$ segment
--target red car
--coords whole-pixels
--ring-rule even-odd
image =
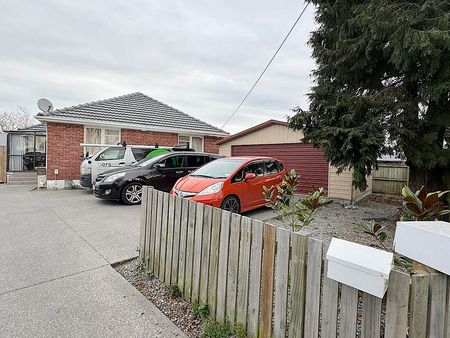
[[[264,206],[266,202],[263,196],[263,186],[269,187],[280,183],[285,175],[285,170],[282,162],[272,158],[264,157],[229,157],[215,160],[201,167],[187,176],[183,177],[177,181],[171,192],[171,194],[186,198],[236,213],[244,212]]]

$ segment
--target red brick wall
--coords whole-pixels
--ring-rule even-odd
[[[83,152],[79,144],[84,142],[84,125],[77,125],[57,123],[47,123],[47,174],[48,180],[78,180],[80,175],[80,166],[82,159],[79,155]],[[121,140],[128,144],[147,145],[153,145],[157,143],[162,146],[174,146],[178,144],[178,134],[174,133],[170,133],[122,129],[121,132]],[[220,147],[214,143],[221,139],[220,137],[204,136],[204,148],[205,152],[218,153]],[[54,169],[58,169],[59,173],[55,178]]]
[[[124,141],[128,144],[133,145],[147,145],[152,146],[156,143],[161,146],[174,146],[178,144],[178,134],[174,133],[165,133],[161,132],[145,131],[126,129],[121,129],[121,141]]]
[[[55,123],[47,123],[47,180],[78,180],[80,176],[80,166],[82,159],[80,156],[82,149],[79,144],[84,142],[84,128],[82,125],[78,125]],[[55,178],[54,169],[58,169],[59,173]]]
[[[218,145],[215,143],[222,139],[222,137],[206,136],[204,138],[204,151],[210,153],[218,153],[219,151],[219,145]]]

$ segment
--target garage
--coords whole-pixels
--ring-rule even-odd
[[[225,138],[217,142],[219,146],[219,153],[225,156],[266,156],[276,158],[284,162],[287,169],[295,169],[300,176],[300,187],[299,191],[302,193],[308,193],[314,188],[323,187],[327,192],[328,197],[346,200],[352,202],[359,200],[371,192],[372,177],[367,177],[369,187],[364,191],[360,191],[352,186],[352,170],[345,170],[338,174],[337,169],[329,164],[322,151],[311,144],[300,142],[303,137],[302,132],[291,129],[285,121],[269,120]]]
[[[280,143],[278,144],[239,145],[233,145],[231,152],[232,156],[268,156],[282,160],[288,170],[295,169],[300,178],[299,193],[308,193],[315,187],[324,187],[327,191],[328,187],[328,175],[329,165],[322,151],[314,147],[310,144],[296,143]]]

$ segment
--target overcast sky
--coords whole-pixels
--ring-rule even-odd
[[[159,0],[136,1],[48,0],[6,0],[0,2],[0,111],[10,111],[22,106],[33,113],[37,112],[36,100],[42,97],[50,98],[56,109],[139,91],[219,127],[223,124],[239,103],[279,45],[304,6],[301,0],[229,0],[215,1],[197,0],[193,1]],[[306,95],[312,83],[310,73],[314,66],[307,40],[314,27],[313,10],[310,6],[276,59],[250,97],[224,130],[236,132],[271,118],[284,119],[296,105],[307,109]]]

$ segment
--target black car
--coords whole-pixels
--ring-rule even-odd
[[[102,199],[119,200],[126,204],[138,204],[141,202],[142,190],[142,185],[149,185],[159,190],[169,192],[172,188],[178,179],[188,174],[199,167],[222,156],[215,154],[188,152],[171,152],[173,153],[163,154],[149,159],[145,159],[133,165],[107,171],[97,176],[94,186],[93,192],[95,196]]]

